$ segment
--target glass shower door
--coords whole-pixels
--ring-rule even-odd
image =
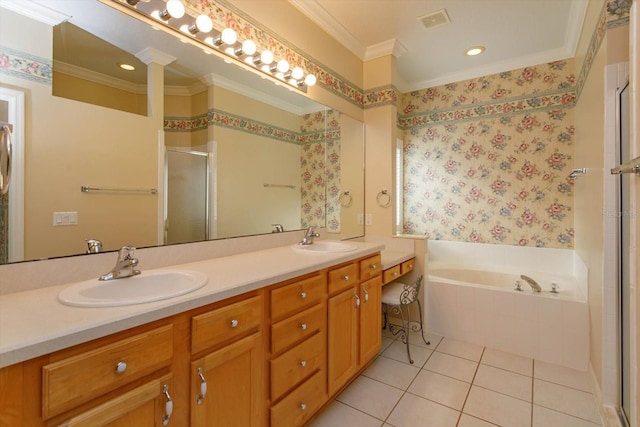
[[[207,240],[209,236],[209,153],[172,149],[167,149],[167,204],[165,224],[165,243],[169,244],[191,242]]]

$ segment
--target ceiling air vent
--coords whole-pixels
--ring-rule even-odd
[[[427,28],[433,28],[440,25],[445,24],[450,22],[450,19],[445,9],[440,9],[440,10],[433,12],[418,18],[423,24]]]

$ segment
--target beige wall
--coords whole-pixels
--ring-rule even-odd
[[[26,92],[25,133],[25,259],[83,253],[86,249],[85,238],[102,239],[105,250],[113,250],[125,244],[148,246],[156,243],[156,227],[157,195],[128,195],[81,193],[80,186],[123,188],[152,188],[157,186],[157,135],[149,118],[142,116],[52,96],[50,84],[3,75],[2,85]],[[0,16],[0,39],[5,46],[51,60],[52,35],[50,26],[29,19],[2,9]],[[53,212],[78,212],[78,225],[53,227]],[[31,37],[23,36],[26,31]]]
[[[576,167],[587,167],[588,173],[576,180],[574,200],[575,248],[578,254],[587,265],[589,272],[588,292],[589,296],[591,340],[591,363],[598,381],[602,386],[603,372],[602,353],[603,339],[602,330],[603,308],[603,271],[604,249],[603,195],[604,189],[604,166],[604,110],[605,102],[604,71],[607,61],[607,44],[605,39],[593,59],[589,74],[577,103],[575,115],[576,129],[576,143],[574,147],[574,163]],[[582,67],[589,49],[589,45],[603,7],[603,1],[590,2],[576,58],[577,70]]]
[[[60,72],[54,72],[53,81],[53,95],[63,97],[74,100],[141,115],[146,115],[147,109],[147,98],[146,94],[133,93],[125,90],[115,88]]]

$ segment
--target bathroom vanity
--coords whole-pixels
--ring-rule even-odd
[[[288,246],[176,266],[208,274],[208,284],[195,292],[169,300],[129,306],[105,308],[80,308],[61,305],[56,298],[65,285],[0,296],[0,425],[65,426],[103,425],[246,426],[285,426],[303,425],[370,362],[380,348],[382,267],[379,244],[354,242],[355,251],[340,253],[303,253]]]

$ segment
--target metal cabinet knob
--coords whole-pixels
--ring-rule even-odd
[[[301,403],[299,406],[299,407],[301,411],[305,411],[307,407],[306,403]]]
[[[372,264],[371,267],[371,269],[375,270],[376,268],[377,270],[377,265],[376,264]]]
[[[302,323],[301,325],[300,323],[300,329],[304,331],[307,330],[307,325],[306,323]]]
[[[237,319],[233,319],[232,321],[231,319],[230,326],[233,328],[237,327],[239,323]]]
[[[119,374],[124,373],[126,370],[128,365],[127,364],[125,361],[121,361],[117,363],[116,368],[116,373]]]
[[[299,295],[301,299],[306,299],[307,295],[308,294],[304,291],[301,291]]]
[[[344,275],[343,278],[344,281],[349,281],[350,277],[348,275]]]
[[[304,368],[304,366],[305,368],[307,364],[306,360],[301,360],[300,362],[300,366]]]

